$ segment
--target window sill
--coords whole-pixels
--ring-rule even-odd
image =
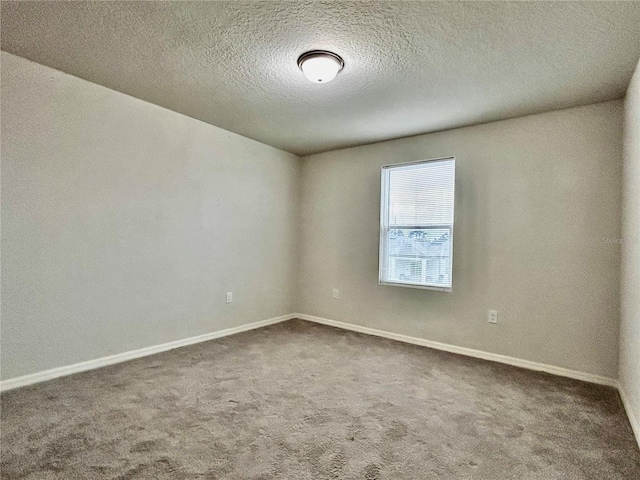
[[[393,286],[418,289],[429,290],[444,292],[448,292],[448,293],[452,292],[452,287],[444,287],[440,286],[411,283],[390,282],[386,281],[379,281],[379,285],[386,286]]]

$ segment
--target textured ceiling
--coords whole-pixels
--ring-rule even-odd
[[[2,2],[1,49],[297,154],[310,153],[623,97],[640,53],[640,2],[463,2],[101,2]],[[296,66],[297,57],[308,49],[330,49],[345,58],[345,69],[329,84],[308,83]]]

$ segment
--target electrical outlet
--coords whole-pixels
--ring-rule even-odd
[[[495,310],[489,310],[487,316],[487,320],[489,323],[496,324],[498,323],[498,312]]]
[[[233,293],[231,292],[227,292],[226,295],[226,303],[232,303],[233,297]]]
[[[339,299],[339,290],[337,289],[333,289],[333,299]]]

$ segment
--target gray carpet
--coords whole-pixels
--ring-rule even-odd
[[[296,320],[9,392],[1,396],[1,479],[380,479],[640,479],[640,454],[616,390]]]

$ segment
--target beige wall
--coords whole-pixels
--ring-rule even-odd
[[[291,313],[293,309],[299,170],[299,158],[218,128],[11,55],[2,52],[2,323],[1,327],[2,375],[5,379]],[[225,305],[225,291],[234,291],[234,303]]]
[[[619,373],[621,389],[624,393],[628,409],[636,430],[636,436],[640,444],[640,63],[631,82],[625,101],[624,130],[624,168],[622,247],[622,271],[620,349],[620,366]]]
[[[617,376],[619,315],[619,252],[621,193],[622,101],[616,101],[320,154],[303,159],[300,274],[298,281],[298,312],[335,320],[610,377]],[[378,260],[380,172],[381,165],[455,155],[457,163],[453,293],[378,285]],[[499,310],[499,325],[488,324],[485,318],[487,309]],[[332,288],[340,289],[340,300],[332,300]]]
[[[341,321],[611,377],[616,377],[618,354],[620,239],[622,102],[612,102],[315,155],[300,161],[297,157],[181,115],[2,52],[2,378],[8,378],[244,324],[297,311]],[[457,156],[456,228],[453,294],[377,285],[380,165],[447,156]],[[621,371],[637,371],[637,356],[623,356]],[[484,320],[487,309],[498,309],[501,323],[491,326]],[[234,303],[224,304],[224,292],[234,291]],[[340,300],[331,299],[332,288],[340,288]],[[637,162],[626,162],[637,173]],[[638,112],[637,102],[626,110]]]

